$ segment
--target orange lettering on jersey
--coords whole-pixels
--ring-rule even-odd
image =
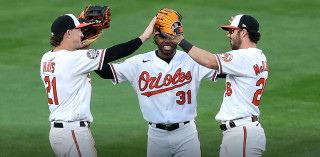
[[[142,93],[142,95],[149,97],[153,95],[161,93],[174,89],[178,87],[184,86],[186,84],[190,83],[192,79],[191,73],[189,70],[187,73],[181,72],[181,68],[179,68],[175,73],[173,77],[171,74],[167,74],[164,78],[163,82],[159,86],[159,82],[161,78],[162,74],[163,73],[159,73],[157,78],[155,77],[150,77],[150,75],[147,71],[143,71],[140,76],[139,79],[139,85],[140,91],[145,91],[149,86],[149,89],[153,89],[154,88],[158,89],[164,86],[170,86],[171,84],[174,85],[174,86],[167,88],[162,89],[149,92]]]
[[[254,65],[253,64],[253,68],[254,70],[256,75],[257,75],[265,71],[268,71],[268,66],[267,61],[262,61],[262,66],[261,64],[260,68],[258,64]]]
[[[55,67],[55,62],[44,62],[43,65],[43,72],[49,72],[54,73]]]
[[[91,75],[89,74],[88,73],[87,78],[89,78],[89,83],[91,84],[92,83],[91,79]]]

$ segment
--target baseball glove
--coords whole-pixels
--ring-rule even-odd
[[[79,18],[80,23],[84,22],[86,23],[90,23],[90,25],[86,27],[82,30],[84,36],[82,39],[82,47],[80,48],[86,48],[89,46],[103,35],[103,29],[109,28],[110,26],[110,20],[111,13],[109,12],[110,8],[107,6],[91,6],[91,4],[85,8],[82,12],[78,18]]]
[[[159,33],[171,39],[174,39],[176,36],[181,35],[183,34],[183,30],[181,20],[182,20],[182,16],[177,12],[171,9],[163,8],[165,9],[161,9],[159,13],[157,15],[157,20],[154,27],[155,27],[155,34],[159,34]]]

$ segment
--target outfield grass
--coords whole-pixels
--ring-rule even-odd
[[[45,157],[54,156],[49,143],[48,136],[50,127],[48,120],[49,113],[45,91],[40,78],[39,67],[40,59],[45,52],[52,49],[49,44],[50,32],[50,27],[53,21],[58,15],[68,13],[79,14],[90,2],[94,5],[101,5],[108,4],[111,8],[111,26],[105,33],[103,37],[91,47],[96,48],[102,48],[111,46],[134,38],[141,34],[149,22],[159,9],[166,7],[177,10],[182,14],[185,37],[192,43],[204,49],[217,53],[223,52],[230,49],[226,35],[218,26],[226,24],[229,17],[239,13],[251,14],[258,19],[261,25],[262,38],[258,45],[265,53],[268,59],[269,69],[269,79],[260,105],[261,113],[261,122],[265,130],[267,138],[267,150],[263,156],[268,157],[307,157],[320,156],[320,127],[318,121],[320,117],[319,89],[320,66],[316,59],[320,59],[319,36],[318,26],[320,22],[319,1],[309,0],[243,0],[223,2],[218,0],[173,0],[151,1],[146,0],[134,1],[117,0],[109,1],[48,0],[44,1],[32,0],[27,1],[15,0],[2,2],[0,9],[1,16],[0,25],[0,72],[0,157],[18,157],[22,156]],[[91,129],[96,142],[96,146],[99,156],[146,157],[147,123],[143,118],[139,108],[137,97],[129,82],[114,86],[110,81],[99,78],[96,74],[92,74],[93,89],[92,104],[92,111],[94,118]],[[214,117],[219,110],[224,90],[224,81],[213,83],[209,81],[203,81],[198,94],[198,112],[197,121],[202,150],[204,157],[214,157],[218,156],[222,134]],[[135,54],[155,49],[155,45],[149,39]]]

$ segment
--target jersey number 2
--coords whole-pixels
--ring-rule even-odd
[[[54,101],[55,105],[58,105],[59,104],[57,96],[56,85],[56,79],[54,76],[51,82],[49,76],[45,76],[44,80],[47,85],[46,89],[47,93],[48,101],[49,104],[53,104],[53,102],[52,98],[49,97],[49,93],[51,92],[51,85],[53,89],[53,93]]]
[[[258,106],[260,103],[261,98],[265,87],[266,81],[264,78],[261,78],[257,81],[256,86],[258,86],[262,85],[262,88],[257,90],[254,94],[252,102],[254,105]],[[226,89],[225,96],[231,96],[232,93],[231,84],[230,82],[226,82]]]
[[[256,86],[260,86],[262,83],[262,88],[257,90],[254,94],[253,100],[252,103],[257,106],[261,103],[260,102],[264,89],[266,84],[266,80],[263,78],[261,78],[257,81]],[[258,99],[258,98],[260,94],[260,99]]]

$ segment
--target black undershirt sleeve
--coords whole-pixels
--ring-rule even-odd
[[[226,78],[226,75],[228,74],[218,74],[217,77],[220,78]]]
[[[125,43],[119,44],[106,49],[103,65],[102,70],[95,70],[95,71],[101,78],[108,79],[113,79],[114,77],[111,69],[108,63],[127,56],[131,54],[137,50],[142,44],[142,42],[140,38],[135,38],[137,39],[134,39]]]
[[[106,79],[114,79],[114,78],[111,68],[109,64],[104,64],[102,68],[102,70],[95,70],[96,74],[98,74],[101,78]]]

